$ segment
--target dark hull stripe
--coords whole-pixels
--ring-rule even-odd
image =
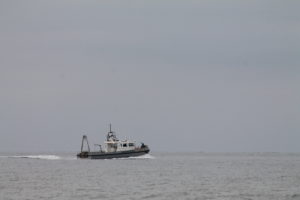
[[[119,158],[123,158],[134,157],[144,155],[150,152],[149,151],[149,150],[136,151],[135,149],[135,151],[117,152],[111,153],[107,153],[91,152],[87,153],[84,155],[80,153],[77,156],[80,158],[99,159],[106,159]]]
[[[144,155],[148,153],[144,152],[132,152],[130,153],[117,154],[113,155],[114,154],[108,155],[89,155],[89,158],[94,159],[106,159],[119,158],[123,158],[134,157]]]

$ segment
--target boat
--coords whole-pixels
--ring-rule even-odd
[[[108,134],[107,132],[106,140],[104,143],[104,147],[102,150],[102,146],[98,144],[94,144],[100,148],[99,151],[90,151],[88,140],[86,135],[83,135],[82,140],[81,148],[81,152],[77,154],[77,157],[80,158],[87,159],[85,158],[92,159],[102,159],[123,158],[141,156],[149,153],[150,151],[149,147],[143,143],[140,144],[142,145],[137,145],[135,142],[127,140],[122,141],[117,138],[115,132],[113,132],[111,128],[111,124],[110,123],[110,128]],[[87,150],[84,150],[84,146],[85,142],[87,145]]]

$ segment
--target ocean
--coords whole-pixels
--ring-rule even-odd
[[[1,153],[0,158],[0,200],[34,200],[38,199],[57,200],[76,200],[103,199],[124,200],[157,199],[204,200],[208,199],[213,200],[291,200],[300,199],[300,154],[294,153],[154,153],[136,158],[104,160],[81,160],[74,157],[76,153],[36,154],[23,154]]]

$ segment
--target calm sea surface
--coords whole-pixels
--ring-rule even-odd
[[[116,200],[131,199],[204,199],[232,200],[239,199],[277,200],[292,199],[300,199],[300,154],[266,153],[160,153],[154,153],[138,158],[106,160],[78,160],[71,154],[33,154],[29,155],[1,153],[0,158],[0,200],[25,200],[46,199],[65,200],[112,199]]]

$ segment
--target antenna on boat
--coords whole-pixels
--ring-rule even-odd
[[[111,141],[110,140],[114,141],[118,141],[117,137],[116,136],[112,130],[111,125],[110,123],[110,129],[107,135],[107,141]]]

